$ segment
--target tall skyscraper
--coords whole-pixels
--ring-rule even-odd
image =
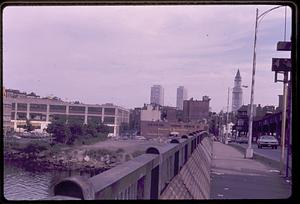
[[[179,86],[177,89],[177,99],[176,106],[178,110],[183,110],[183,101],[187,99],[187,90],[183,87],[185,86]]]
[[[160,85],[154,85],[151,87],[151,91],[150,102],[152,104],[157,104],[163,106],[164,104],[164,90],[162,86]]]
[[[239,70],[238,70],[234,80],[234,86],[232,92],[232,111],[235,112],[242,106],[243,95],[242,91],[241,82],[242,81]]]

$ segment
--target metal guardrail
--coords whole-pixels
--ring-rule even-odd
[[[133,200],[140,199],[159,199],[159,197],[171,181],[181,170],[191,156],[194,151],[199,145],[206,146],[202,152],[210,152],[211,148],[206,141],[207,144],[201,144],[203,138],[209,136],[208,132],[204,131],[196,131],[188,136],[185,135],[180,138],[173,139],[171,142],[163,146],[150,146],[146,151],[146,153],[106,171],[94,176],[90,178],[86,178],[78,176],[71,177],[63,179],[54,186],[53,191],[54,196],[43,199],[44,200],[64,200],[72,198],[86,200],[103,200],[108,199],[112,200],[125,199],[129,199]],[[209,161],[203,161],[203,164],[210,165]]]

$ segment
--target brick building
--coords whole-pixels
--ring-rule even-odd
[[[207,96],[203,96],[202,100],[193,100],[193,98],[192,98],[189,100],[185,100],[183,104],[183,121],[185,122],[189,122],[194,121],[194,122],[198,121],[202,121],[204,119],[208,119],[209,115],[209,106],[210,98]]]

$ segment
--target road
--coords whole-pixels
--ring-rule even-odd
[[[259,155],[268,159],[270,159],[275,161],[280,162],[281,152],[281,148],[279,145],[277,149],[273,149],[271,148],[265,147],[262,149],[258,149],[257,145],[256,144],[252,144],[252,147],[255,154]],[[292,158],[290,155],[289,162],[289,168],[291,171],[292,167]],[[285,148],[285,155],[284,162],[285,166],[286,164],[287,158],[286,160],[287,152],[287,148]],[[239,145],[245,148],[249,147],[248,146],[248,144],[234,144]]]
[[[279,145],[277,149],[273,149],[270,147],[265,147],[261,149],[258,149],[257,145],[256,144],[252,144],[252,146],[254,153],[256,153],[260,155],[264,156],[273,160],[280,161],[281,152],[281,148]],[[239,145],[244,147],[245,148],[249,147],[248,146],[248,144],[239,144]],[[285,160],[286,162],[287,149],[286,147],[285,150]]]

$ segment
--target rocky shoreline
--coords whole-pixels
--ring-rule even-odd
[[[31,153],[27,153],[14,150],[9,151],[4,151],[4,161],[9,161],[7,162],[13,163],[26,169],[34,171],[56,170],[63,171],[76,171],[81,172],[88,173],[92,176],[98,174],[111,168],[115,166],[119,163],[115,158],[110,158],[109,154],[104,157],[100,157],[100,161],[92,159],[88,156],[82,157],[79,156],[75,159],[71,157],[67,153],[65,156],[59,155],[54,155],[50,156],[42,153],[37,154]]]

